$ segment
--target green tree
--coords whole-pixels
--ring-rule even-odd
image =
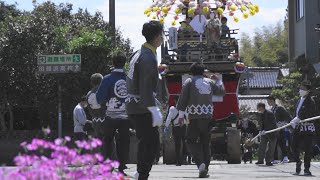
[[[294,114],[295,106],[296,103],[299,98],[299,93],[298,93],[300,82],[301,84],[302,78],[302,74],[298,72],[294,72],[290,74],[290,75],[279,80],[279,83],[283,85],[283,88],[281,89],[273,89],[272,94],[276,97],[281,100],[282,103],[291,114]]]
[[[284,64],[288,62],[288,55],[287,51],[288,47],[287,40],[288,37],[287,28],[280,22],[275,25],[271,26],[265,26],[258,28],[254,30],[254,34],[251,38],[248,34],[244,33],[241,34],[240,43],[240,54],[246,64],[250,66],[278,66]]]
[[[241,36],[240,44],[241,48],[240,50],[240,54],[247,66],[253,66],[257,65],[253,62],[253,47],[252,42],[249,35],[245,33],[242,33]]]
[[[8,80],[6,78],[2,79],[3,77],[0,77],[0,88],[0,126],[1,130],[5,131],[8,129],[5,120],[6,114],[9,114],[10,119],[9,124],[9,129],[12,130],[13,128],[13,124],[14,118],[13,114],[12,105],[9,101],[7,93],[4,87],[8,84]],[[0,29],[2,29],[7,28],[7,24],[2,22],[5,22],[8,18],[9,17],[15,17],[19,16],[21,12],[17,9],[15,4],[11,5],[6,4],[2,1],[0,1]],[[0,48],[4,47],[6,44],[1,43],[4,42],[8,39],[5,35],[8,32],[4,31],[0,31]],[[3,72],[0,76],[4,76],[4,73],[7,75],[6,71],[3,64],[4,60],[0,57],[0,72]]]
[[[115,42],[110,29],[109,24],[103,20],[101,13],[97,12],[92,15],[87,10],[79,9],[76,13],[72,13],[72,4],[61,4],[57,5],[49,1],[41,4],[34,1],[34,9],[31,11],[20,11],[16,9],[14,5],[6,5],[0,7],[0,70],[9,72],[9,80],[4,86],[8,100],[15,109],[22,109],[27,107],[40,114],[35,116],[35,119],[23,117],[31,120],[24,123],[23,129],[29,129],[49,125],[54,128],[56,127],[57,109],[57,82],[61,83],[62,87],[63,119],[67,122],[63,126],[67,129],[72,128],[72,111],[80,96],[87,93],[90,88],[89,78],[91,74],[98,72],[104,74],[108,73],[110,68],[110,64],[109,60],[110,54],[114,49],[121,49],[129,54],[132,53],[129,40],[122,37],[121,32],[116,31],[115,36]],[[81,73],[71,73],[59,75],[45,75],[37,73],[37,55],[42,54],[75,54],[73,53],[82,54],[82,62]],[[19,123],[19,119],[15,118],[16,124]],[[3,7],[11,7],[4,10]]]

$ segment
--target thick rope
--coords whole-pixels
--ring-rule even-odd
[[[287,124],[281,127],[279,127],[275,129],[270,130],[265,132],[263,135],[268,134],[271,133],[281,130],[290,126],[291,126],[290,122],[289,124]],[[302,120],[298,123],[303,123],[316,120],[319,119],[320,119],[320,116],[316,116],[316,117],[309,118],[304,120]],[[248,143],[250,144],[251,143],[256,139],[261,136],[262,136],[262,135],[260,132],[259,134],[247,142]]]

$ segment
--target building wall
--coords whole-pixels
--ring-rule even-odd
[[[296,14],[296,10],[297,6],[295,2],[297,1],[295,0],[289,0],[292,1],[294,4],[293,18],[294,20],[294,29],[293,27],[294,33],[294,56],[293,58],[295,59],[304,54],[305,54],[306,50],[306,15],[305,16],[300,19],[297,19]],[[306,10],[305,12],[304,10],[305,14],[306,14]]]
[[[310,64],[312,64],[320,62],[320,52],[319,47],[320,33],[315,33],[315,29],[320,22],[320,0],[304,0],[304,15],[301,19],[297,20],[297,8],[296,0],[288,0],[289,16],[289,61],[293,62],[303,55]]]
[[[305,0],[306,6],[305,4],[306,12],[306,16],[305,14],[306,20],[306,35],[307,39],[306,50],[306,59],[312,64],[320,62],[319,51],[320,46],[319,42],[320,38],[320,34],[315,31],[316,26],[317,28],[317,24],[320,24],[320,0]]]
[[[291,18],[295,16],[293,16],[294,2],[293,4],[292,0],[288,0],[288,12],[289,20],[288,18],[289,22],[289,35],[288,44],[289,52],[288,51],[289,58],[289,62],[293,62],[294,57],[295,55],[294,51],[295,47],[294,46],[295,42],[294,35],[294,23],[295,19]]]

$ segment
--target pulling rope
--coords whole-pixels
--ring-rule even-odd
[[[278,128],[267,131],[263,134],[259,133],[258,135],[253,138],[246,141],[245,144],[249,146],[251,146],[253,144],[254,140],[255,140],[259,137],[263,135],[275,132],[291,126],[290,122],[289,124],[287,124],[281,127],[278,127]],[[320,116],[317,116],[303,120],[300,121],[299,124],[302,123],[303,123],[316,120],[319,119],[320,119]]]

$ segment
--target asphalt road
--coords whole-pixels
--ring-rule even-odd
[[[270,180],[281,179],[320,179],[320,162],[313,162],[310,170],[314,176],[309,177],[303,176],[296,176],[292,174],[295,172],[295,163],[279,164],[269,167],[264,165],[246,164],[235,164],[231,165],[226,162],[222,161],[212,161],[209,170],[210,177],[208,179],[238,180],[243,179],[247,180],[250,179],[266,179]],[[198,171],[195,165],[187,165],[179,166],[158,164],[160,165],[154,165],[151,172],[149,180],[159,180],[163,179],[168,180],[175,180],[198,179]],[[136,171],[136,165],[130,164],[129,163],[128,168],[125,172],[131,175]],[[303,164],[302,166],[302,175],[303,173]]]
[[[288,179],[292,180],[311,179],[320,179],[320,162],[312,162],[311,173],[312,171],[313,176],[296,176],[292,174],[295,172],[295,163],[279,164],[269,167],[264,165],[246,164],[235,164],[231,165],[226,162],[222,161],[212,161],[209,170],[210,177],[206,179],[237,180],[245,180],[258,179],[265,180],[263,179],[271,180]],[[153,166],[149,180],[189,180],[198,179],[198,171],[195,165],[185,165],[181,166],[169,165],[164,165],[160,163],[159,165],[155,165]],[[127,164],[128,168],[124,171],[129,175],[133,175],[136,170],[136,164]],[[5,167],[9,169],[12,169],[16,167]]]

